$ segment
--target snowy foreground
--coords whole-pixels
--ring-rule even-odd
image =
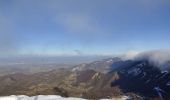
[[[15,96],[17,95],[10,95],[12,96],[8,96],[0,97],[0,100],[88,100],[86,99],[71,97],[69,97],[67,98],[56,95],[41,95],[29,97],[30,96],[21,95]],[[99,99],[102,100],[126,100],[129,98],[127,96],[123,96],[122,98],[108,99]]]

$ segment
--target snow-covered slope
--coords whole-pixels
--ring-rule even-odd
[[[15,96],[17,95],[10,95],[12,96],[8,96],[0,97],[0,100],[86,100],[86,99],[71,97],[67,97],[69,98],[59,96],[57,95],[41,95],[29,97],[30,96],[21,95]],[[115,98],[111,99],[112,100],[126,100],[129,98],[126,96],[121,97],[123,98]],[[110,99],[100,99],[103,100],[110,100]]]
[[[146,97],[156,97],[163,98],[166,100],[170,100],[170,88],[169,84],[170,76],[170,72],[167,70],[163,70],[158,66],[155,65],[151,63],[147,60],[136,61],[132,61],[128,60],[130,61],[123,61],[117,64],[116,65],[122,65],[117,68],[118,69],[113,69],[113,71],[117,71],[120,78],[117,80],[112,82],[112,86],[117,86],[117,85],[123,90],[127,92],[130,92],[139,93],[145,96]],[[115,64],[113,64],[113,68],[114,66]]]

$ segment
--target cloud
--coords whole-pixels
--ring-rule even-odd
[[[136,51],[128,51],[128,52],[122,55],[121,54],[121,58],[124,60],[128,60],[131,59],[131,60],[135,59],[135,57],[140,53]]]
[[[150,62],[152,62],[157,65],[161,65],[167,62],[168,61],[170,61],[170,49],[165,49],[167,50],[163,49],[165,50],[157,50],[145,52],[140,53],[137,55],[136,55],[135,59],[140,59],[138,60],[143,59],[149,59]]]
[[[94,18],[87,14],[77,13],[72,13],[67,12],[63,13],[57,14],[57,16],[55,20],[56,20],[56,24],[60,25],[68,31],[68,32],[78,34],[99,34],[104,30],[101,30],[97,24],[97,20],[94,19]]]
[[[84,53],[80,50],[75,50],[73,51],[77,54],[75,55],[83,55]]]
[[[76,31],[79,32],[85,30],[83,29],[88,29],[89,22],[89,18],[88,17],[83,15],[70,13],[71,14],[66,13],[68,14],[62,14],[57,16],[56,21],[63,26],[68,29],[72,31]]]
[[[122,28],[126,28],[124,30],[127,28],[133,28],[133,23],[135,28],[138,21],[139,23],[141,19],[140,16],[145,16],[146,12],[147,12],[151,13],[154,9],[160,6],[160,5],[167,4],[168,1],[152,0],[129,0],[131,1],[117,0],[113,1],[113,0],[86,0],[88,1],[71,0],[71,2],[69,1],[66,2],[58,1],[47,2],[50,7],[50,9],[55,11],[56,15],[55,20],[56,24],[62,26],[63,28],[71,33],[77,33],[81,35],[84,34],[93,35],[103,35],[103,36],[107,34],[115,34],[116,30],[123,30]],[[114,22],[111,27],[108,25],[111,23]],[[102,22],[104,22],[104,26]]]
[[[160,50],[155,50],[142,52],[138,52],[132,51],[134,52],[129,52],[125,54],[122,56],[120,57],[124,60],[133,60],[137,61],[144,60],[148,60],[149,62],[150,63],[158,67],[163,70],[168,68],[169,66],[170,65],[166,63],[170,62],[170,49],[158,49]]]

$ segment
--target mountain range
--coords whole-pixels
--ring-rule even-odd
[[[170,100],[170,72],[169,68],[170,62],[168,61],[160,66],[155,64],[151,62],[147,59],[137,59],[139,60],[126,59],[126,60],[119,57],[114,57],[112,58],[104,59],[99,61],[95,61],[90,63],[85,63],[77,65],[71,68],[63,68],[44,72],[40,72],[32,74],[17,73],[6,75],[0,77],[0,96],[9,95],[26,95],[30,96],[37,95],[60,95],[66,97],[79,97],[89,99],[93,99],[110,98],[117,97],[128,96],[130,100]]]

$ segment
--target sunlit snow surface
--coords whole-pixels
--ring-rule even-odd
[[[86,99],[76,98],[70,97],[66,98],[56,95],[42,95],[29,97],[27,96],[21,95],[17,96],[13,95],[12,96],[8,96],[0,97],[0,100],[84,100]]]
[[[0,100],[88,100],[86,99],[71,97],[69,97],[67,98],[56,95],[43,95],[28,97],[30,96],[21,95],[15,96],[17,95],[13,95],[9,96],[6,96],[0,97]],[[123,98],[109,99],[100,99],[103,100],[126,100],[129,98],[125,96],[121,97]]]

